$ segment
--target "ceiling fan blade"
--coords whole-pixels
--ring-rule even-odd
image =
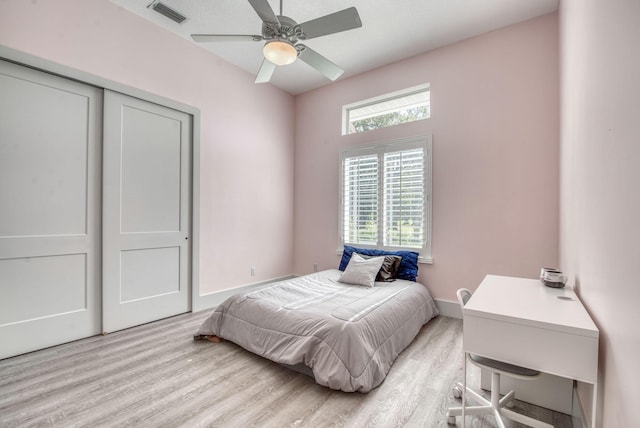
[[[269,82],[276,68],[276,65],[265,59],[264,59],[256,77],[255,83],[264,83]]]
[[[249,0],[249,2],[261,19],[265,22],[269,22],[279,24],[279,20],[267,0]]]
[[[331,14],[300,24],[300,25],[307,39],[310,39],[322,36],[349,30],[362,27],[362,23],[356,8],[354,6],[335,13]]]
[[[209,34],[191,34],[192,39],[197,42],[230,42],[253,41],[262,41],[263,37],[259,35],[231,35]]]
[[[333,81],[340,77],[345,71],[326,58],[315,51],[304,45],[299,44],[295,46],[297,48],[301,47],[303,49],[299,49],[299,58],[317,70],[326,77]]]

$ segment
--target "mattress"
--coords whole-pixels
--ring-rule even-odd
[[[336,390],[368,392],[383,381],[396,358],[413,340],[424,324],[439,314],[435,303],[426,287],[419,283],[403,280],[391,282],[376,282],[374,288],[345,284],[338,281],[341,271],[332,269],[268,285],[253,291],[234,295],[221,304],[201,326],[195,337],[214,335],[233,342],[247,350],[281,364],[292,366],[303,364],[311,370],[317,383]]]

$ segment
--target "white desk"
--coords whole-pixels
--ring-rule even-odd
[[[465,306],[463,312],[463,345],[465,352],[472,353],[559,376],[594,384],[592,422],[595,427],[597,387],[598,345],[599,331],[571,288],[554,289],[544,286],[539,280],[487,275]]]

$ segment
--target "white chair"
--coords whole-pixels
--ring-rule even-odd
[[[472,354],[465,353],[465,368],[464,372],[465,380],[465,385],[459,382],[452,393],[458,399],[464,391],[482,405],[476,406],[466,406],[464,396],[463,400],[463,407],[455,407],[449,409],[446,415],[448,424],[455,425],[457,416],[463,415],[464,406],[464,415],[475,415],[494,414],[499,428],[505,428],[503,417],[536,428],[552,428],[554,426],[504,408],[506,406],[511,407],[514,399],[514,392],[510,391],[501,400],[500,395],[500,376],[504,375],[518,379],[533,379],[539,376],[540,372]],[[491,400],[489,401],[474,391],[466,387],[466,361],[467,355],[471,362],[477,366],[491,371]],[[457,297],[462,310],[472,294],[469,290],[462,288],[457,291]]]

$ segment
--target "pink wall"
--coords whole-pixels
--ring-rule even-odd
[[[638,187],[640,183],[640,57],[638,49],[640,38],[640,3],[620,0],[607,1],[562,0],[561,5],[561,100],[561,267],[567,272],[600,330],[600,379],[598,417],[599,427],[627,427],[638,426],[636,402],[640,392],[640,335],[637,330],[640,323],[640,265],[638,261],[640,237],[640,191]],[[580,398],[590,414],[590,388],[580,384]]]
[[[0,44],[83,71],[197,107],[201,112],[201,211],[201,294],[290,274],[292,263],[294,101],[292,96],[269,85],[254,85],[253,76],[227,63],[194,44],[135,16],[106,0],[79,1],[75,0],[2,0],[0,4]],[[250,266],[256,266],[257,276],[250,277]]]
[[[295,201],[294,268],[298,274],[310,272],[315,262],[322,268],[337,267],[336,251],[340,246],[338,232],[338,204],[339,154],[342,148],[424,134],[433,134],[433,265],[420,264],[419,280],[428,285],[437,298],[455,300],[455,290],[460,287],[474,289],[487,273],[532,277],[537,275],[541,266],[555,266],[558,262],[558,138],[558,14],[552,14],[483,35],[356,76],[296,97]],[[347,136],[341,136],[341,106],[346,104],[426,82],[431,84],[432,117],[424,121]]]

